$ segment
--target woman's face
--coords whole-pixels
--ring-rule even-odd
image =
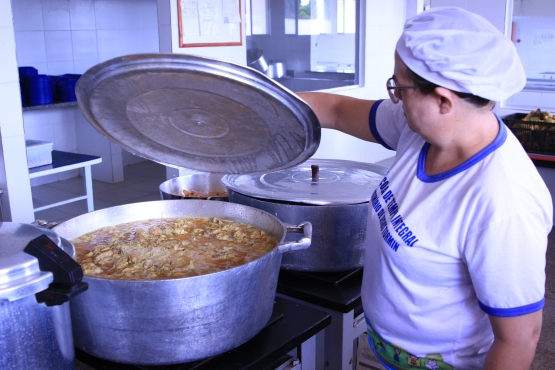
[[[423,94],[415,88],[397,90],[396,94],[402,102],[405,117],[411,130],[419,134],[428,142],[433,142],[433,138],[439,135],[443,127],[437,114],[438,108],[438,102],[436,94]],[[395,81],[398,86],[413,86],[414,82],[409,78],[409,72],[407,67],[397,54],[395,54],[395,62],[394,75]]]

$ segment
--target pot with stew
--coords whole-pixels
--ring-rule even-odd
[[[71,309],[75,346],[92,355],[115,362],[146,365],[160,365],[194,361],[230,350],[249,340],[261,330],[270,318],[273,306],[282,253],[309,247],[311,240],[312,227],[309,222],[296,226],[286,225],[269,213],[244,205],[211,201],[187,199],[136,203],[104,209],[79,216],[56,226],[53,231],[74,244],[89,287],[88,291],[72,301]],[[286,236],[302,232],[297,241],[285,242]]]

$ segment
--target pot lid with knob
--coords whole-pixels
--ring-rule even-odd
[[[227,188],[247,196],[275,201],[283,201],[316,205],[332,205],[365,203],[369,201],[373,192],[377,187],[387,172],[387,168],[376,164],[341,160],[321,159],[310,159],[300,165],[287,169],[259,174],[227,175],[222,178],[222,184]]]
[[[193,169],[205,172],[235,174],[278,170],[295,166],[310,158],[319,147],[321,127],[313,110],[297,96],[264,74],[251,68],[223,61],[183,54],[138,54],[118,57],[96,65],[83,74],[76,87],[76,96],[83,115],[92,126],[105,137],[131,153],[172,167]]]

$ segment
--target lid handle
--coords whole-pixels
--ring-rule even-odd
[[[312,181],[315,182],[319,180],[319,165],[311,165],[312,175]]]
[[[63,250],[44,234],[30,241],[28,245],[24,248],[24,252],[37,258],[40,270],[52,272],[53,277],[53,281],[46,290],[39,292],[35,295],[38,303],[44,303],[48,306],[60,305],[68,301],[72,298],[88,289],[88,284],[81,281],[83,277],[82,267]]]

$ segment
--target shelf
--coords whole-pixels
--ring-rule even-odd
[[[56,102],[51,104],[47,104],[31,106],[26,106],[22,108],[23,112],[28,111],[41,110],[57,108],[61,108],[78,106],[78,105],[77,101],[72,101],[70,102]]]

